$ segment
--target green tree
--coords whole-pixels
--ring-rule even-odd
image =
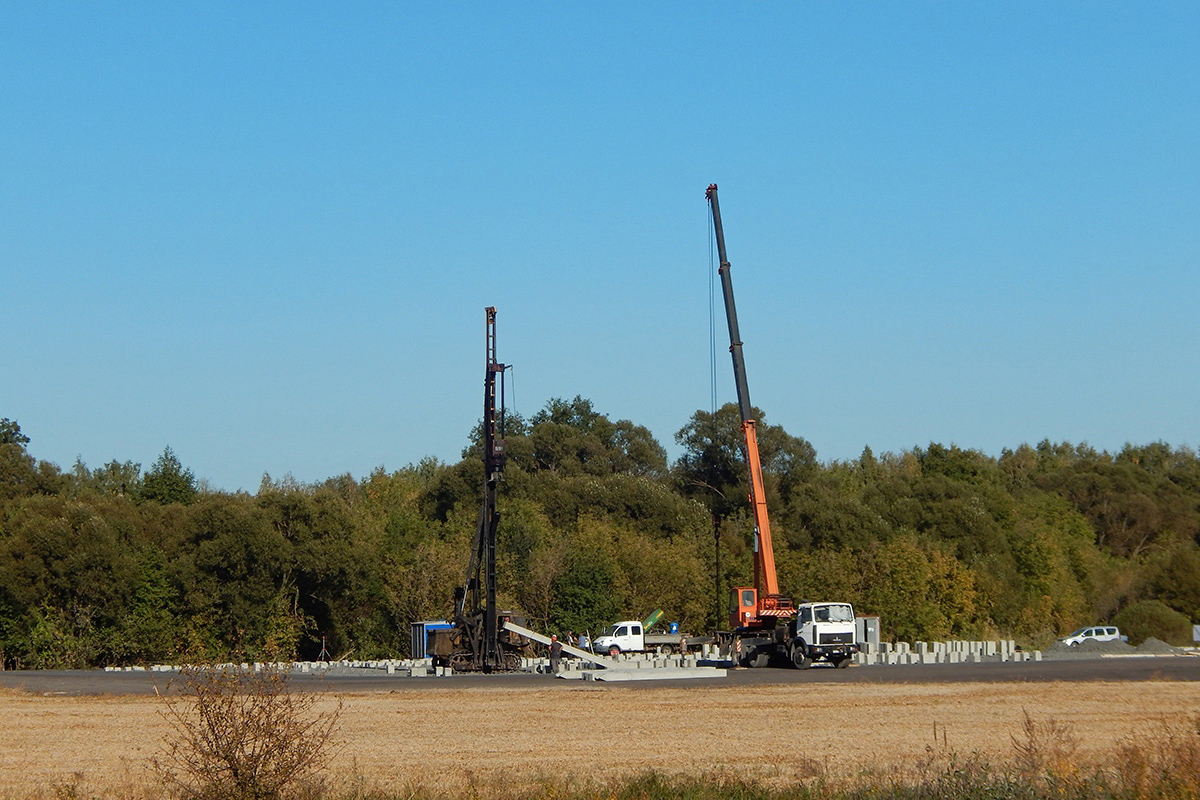
[[[142,479],[140,495],[142,499],[163,504],[175,503],[190,504],[196,499],[197,489],[195,477],[191,470],[184,468],[172,449],[168,445]]]
[[[707,497],[716,516],[724,518],[747,505],[748,480],[740,413],[737,404],[729,403],[714,412],[696,411],[688,424],[675,434],[676,442],[685,449],[675,465],[675,474],[680,491],[691,495]],[[757,441],[764,475],[772,479],[778,491],[785,496],[817,471],[815,449],[804,439],[790,435],[782,427],[767,424],[760,409],[754,408]],[[773,486],[768,486],[769,496]]]
[[[280,657],[295,647],[308,623],[297,600],[293,545],[272,523],[271,516],[250,496],[209,496],[186,509],[187,536],[170,565],[172,578],[181,589],[183,610],[194,624],[199,626],[196,646],[210,649],[205,655],[219,657]]]
[[[1175,547],[1167,548],[1152,563],[1149,586],[1155,597],[1170,607],[1196,621],[1200,621],[1200,547],[1191,542],[1185,542]]]
[[[938,547],[912,533],[905,533],[885,544],[874,546],[863,554],[864,591],[861,611],[880,615],[889,638],[908,641],[929,639],[936,640],[965,634],[978,628],[978,589],[974,574],[959,561]]]
[[[0,418],[0,445],[7,444],[17,445],[23,448],[29,443],[30,439],[22,433],[19,425],[16,421],[5,418]]]
[[[100,494],[108,494],[120,496],[138,496],[141,490],[141,465],[132,461],[120,462],[114,460],[94,470],[90,470],[81,459],[77,459],[69,476],[75,492],[91,491]]]
[[[34,495],[56,495],[65,488],[65,479],[57,466],[45,461],[38,461],[26,451],[24,444],[12,443],[0,443],[0,501]]]
[[[1192,642],[1192,622],[1187,616],[1170,608],[1160,601],[1149,599],[1137,602],[1126,608],[1113,617],[1113,624],[1119,626],[1123,634],[1129,637],[1130,642],[1136,645],[1151,637],[1179,646],[1190,646]]]
[[[529,471],[545,470],[566,475],[596,475],[624,474],[660,477],[666,473],[666,452],[646,427],[636,425],[628,420],[613,421],[595,410],[590,400],[577,396],[571,401],[553,397],[530,421],[526,448],[518,448],[515,462]]]
[[[8,515],[0,547],[0,606],[9,609],[9,642],[4,646],[9,655],[21,657],[29,667],[79,668],[116,661],[121,655],[113,650],[114,636],[131,604],[135,587],[139,584],[140,571],[135,553],[141,546],[133,507],[126,501],[105,500],[94,503],[74,502],[60,495],[31,497]]]
[[[549,622],[552,628],[558,630],[599,630],[604,624],[614,621],[622,612],[617,585],[620,578],[615,560],[597,536],[577,540],[566,553],[561,571],[554,580]],[[596,534],[604,535],[597,529]]]

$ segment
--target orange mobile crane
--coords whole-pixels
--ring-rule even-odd
[[[719,266],[741,422],[744,456],[748,468],[750,488],[749,497],[754,523],[754,586],[732,588],[729,624],[733,630],[717,638],[729,648],[737,663],[747,666],[767,666],[770,661],[788,659],[797,667],[806,668],[814,661],[825,661],[844,667],[858,647],[854,640],[854,618],[852,606],[844,603],[806,603],[799,608],[779,592],[756,427],[749,395],[731,277],[731,266],[727,258],[716,184],[711,184],[705,193],[711,208],[719,261]]]
[[[712,213],[719,263],[719,271],[730,338],[730,345],[743,437],[744,457],[748,467],[750,487],[749,496],[755,527],[754,587],[738,587],[734,589],[730,623],[734,628],[775,629],[779,619],[794,616],[795,610],[791,600],[779,592],[755,421],[753,417],[746,376],[743,348],[739,330],[731,276],[731,266],[727,258],[716,184],[711,184],[706,192]]]

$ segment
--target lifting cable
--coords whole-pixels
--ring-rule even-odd
[[[706,203],[706,214],[708,229],[709,259],[707,274],[709,297],[710,391],[710,411],[715,415],[717,408],[717,345],[716,302],[716,283],[714,266],[716,257],[715,232],[712,214],[708,212]]]

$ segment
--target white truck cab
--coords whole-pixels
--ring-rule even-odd
[[[677,624],[672,622],[669,632],[651,632],[643,621],[628,620],[618,622],[610,626],[601,634],[594,639],[591,650],[597,654],[614,656],[629,652],[655,652],[666,655],[687,651],[698,647],[701,642],[711,641],[711,637],[707,638],[698,638],[679,632]],[[653,622],[657,618],[652,615],[649,621]]]
[[[851,604],[838,602],[816,602],[798,604],[796,619],[789,624],[789,654],[794,665],[802,669],[809,667],[812,663],[824,661],[839,667],[849,666],[853,655],[861,649],[856,641],[855,613]]]
[[[643,624],[637,620],[630,620],[618,622],[610,626],[600,635],[596,637],[592,644],[593,651],[597,653],[615,655],[624,652],[640,652],[646,649]]]

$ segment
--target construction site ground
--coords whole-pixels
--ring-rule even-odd
[[[1196,657],[1159,660],[1157,670],[1139,665],[1136,678],[1064,679],[938,680],[937,670],[924,670],[926,681],[887,681],[915,677],[915,670],[875,668],[831,671],[847,677],[836,681],[790,671],[740,670],[735,678],[753,674],[754,680],[642,687],[559,681],[544,675],[488,683],[488,679],[413,679],[403,682],[310,685],[328,694],[320,704],[332,709],[340,698],[339,749],[330,771],[331,780],[398,789],[418,783],[448,789],[470,783],[602,780],[649,771],[695,775],[729,773],[779,782],[821,775],[831,778],[913,772],[927,759],[977,754],[997,764],[1011,760],[1026,712],[1039,721],[1052,718],[1072,726],[1082,760],[1101,759],[1122,739],[1163,721],[1200,714]],[[160,699],[151,694],[59,694],[26,681],[23,688],[0,688],[0,714],[6,733],[0,740],[0,795],[14,797],[49,791],[55,784],[97,794],[126,793],[153,783],[146,766],[169,734]],[[943,679],[972,673],[965,667],[940,673]]]

